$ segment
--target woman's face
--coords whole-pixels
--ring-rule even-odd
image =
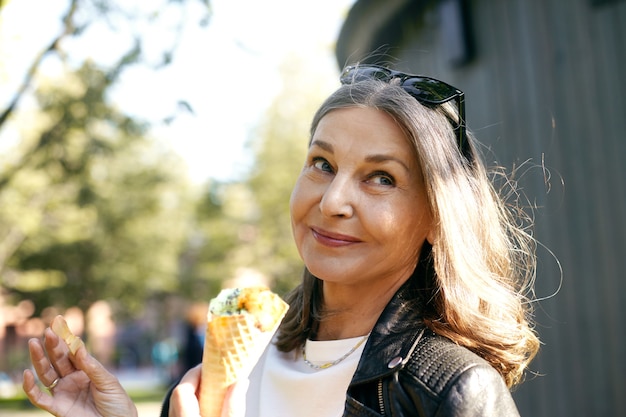
[[[304,167],[293,190],[290,203],[293,233],[298,250],[310,272],[324,281],[352,285],[374,280],[393,282],[408,278],[414,268],[423,243],[431,235],[432,223],[425,190],[414,150],[399,127],[389,115],[377,109],[354,107],[332,111],[322,118],[313,136]]]

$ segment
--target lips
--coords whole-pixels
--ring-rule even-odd
[[[331,247],[337,247],[346,246],[361,242],[361,240],[355,237],[343,234],[331,232],[323,229],[312,227],[311,229],[314,239],[323,245]]]

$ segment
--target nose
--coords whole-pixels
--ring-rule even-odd
[[[337,217],[348,218],[353,216],[354,212],[354,193],[353,186],[348,178],[343,177],[339,175],[335,175],[332,181],[328,183],[319,205],[322,214],[329,217]]]

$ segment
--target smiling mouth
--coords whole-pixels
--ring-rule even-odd
[[[312,234],[315,240],[325,246],[336,247],[351,245],[360,242],[360,240],[352,236],[334,233],[329,232],[321,229],[311,228]]]

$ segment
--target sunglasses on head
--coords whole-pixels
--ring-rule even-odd
[[[407,74],[376,65],[359,65],[357,66],[349,66],[344,69],[341,75],[340,80],[343,85],[352,84],[361,81],[374,79],[386,82],[396,79],[400,79],[400,86],[409,94],[422,104],[430,107],[442,104],[455,99],[459,118],[459,122],[450,120],[457,135],[458,146],[463,155],[469,160],[471,155],[467,138],[465,124],[465,112],[464,93],[458,89],[446,83],[436,79],[424,76]]]

